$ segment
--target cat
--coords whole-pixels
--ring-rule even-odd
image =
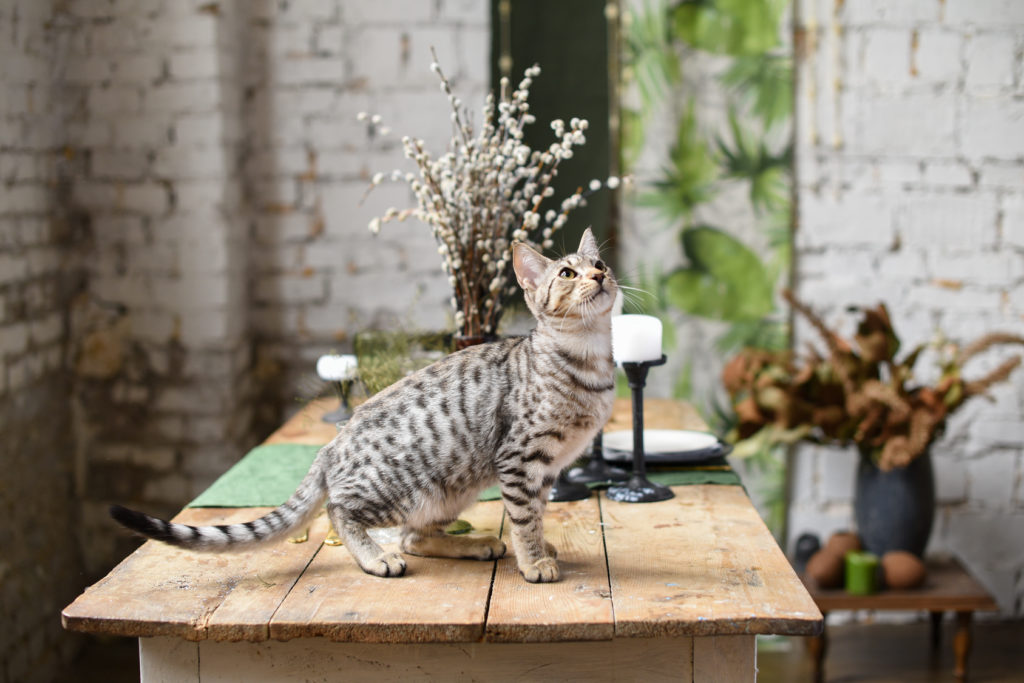
[[[537,324],[530,334],[461,350],[389,386],[358,407],[333,440],[321,449],[291,499],[263,517],[248,523],[196,527],[164,521],[115,505],[109,510],[115,521],[146,537],[199,552],[240,549],[281,537],[309,522],[325,501],[330,522],[362,570],[378,577],[402,577],[407,567],[401,552],[386,552],[366,533],[369,528],[402,525],[400,550],[411,555],[489,560],[503,557],[507,547],[496,537],[450,536],[443,531],[487,487],[498,482],[511,530],[511,538],[518,568],[527,582],[553,582],[560,578],[555,548],[544,540],[542,519],[550,489],[560,471],[578,457],[610,417],[614,398],[614,364],[611,345],[611,314],[618,287],[588,227],[575,254],[551,260],[521,242],[513,246],[513,269]]]

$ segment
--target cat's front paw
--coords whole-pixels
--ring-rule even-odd
[[[558,580],[560,575],[557,561],[552,557],[544,557],[530,565],[526,566],[520,566],[520,570],[525,580],[531,583],[540,583],[553,582]]]
[[[399,577],[404,575],[407,567],[406,562],[400,553],[394,552],[389,553],[384,553],[371,562],[369,566],[363,569],[368,573],[380,577]]]
[[[497,559],[503,557],[506,551],[506,544],[494,536],[487,536],[474,539],[477,543],[472,546],[472,554],[466,556],[473,559],[486,560]]]

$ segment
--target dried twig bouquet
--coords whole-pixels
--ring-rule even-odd
[[[792,443],[801,440],[843,444],[852,443],[871,456],[883,471],[905,466],[925,452],[945,424],[948,417],[968,399],[981,394],[995,384],[1006,380],[1022,360],[1019,356],[1009,358],[982,377],[971,381],[961,375],[968,360],[998,344],[1024,345],[1024,336],[993,332],[962,348],[948,344],[940,361],[941,377],[932,387],[913,383],[913,370],[924,346],[917,347],[899,361],[895,359],[901,345],[883,303],[872,309],[864,309],[852,344],[827,327],[818,315],[787,291],[784,295],[798,313],[810,322],[826,343],[829,355],[822,357],[812,347],[802,359],[789,352],[746,349],[735,356],[723,369],[723,380],[738,418],[733,440],[741,440],[735,451],[741,453],[765,444]]]
[[[436,159],[425,149],[424,140],[402,137],[405,156],[416,163],[419,174],[398,172],[375,174],[370,190],[388,179],[407,182],[416,197],[417,207],[403,210],[391,208],[368,224],[371,232],[378,233],[383,223],[414,217],[431,226],[453,293],[452,304],[459,335],[476,338],[496,335],[505,299],[517,291],[511,269],[511,248],[514,241],[526,242],[537,248],[551,248],[553,234],[565,225],[569,212],[586,204],[586,196],[605,187],[614,191],[620,184],[618,177],[591,181],[587,188],[580,187],[556,208],[541,208],[554,193],[552,183],[562,162],[573,157],[573,148],[584,144],[588,121],[574,117],[567,126],[560,118],[549,124],[556,139],[545,151],[533,150],[523,140],[525,127],[536,120],[529,110],[528,97],[533,78],[540,74],[540,66],[529,67],[515,90],[511,90],[507,77],[501,80],[499,97],[488,94],[483,109],[483,122],[477,134],[464,105],[454,93],[435,56],[430,68],[439,76],[441,89],[449,98],[454,131],[449,151]],[[360,114],[360,118],[380,126],[380,118]]]

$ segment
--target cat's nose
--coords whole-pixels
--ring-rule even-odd
[[[591,274],[591,278],[599,284],[603,283],[605,276],[604,272],[596,271]]]

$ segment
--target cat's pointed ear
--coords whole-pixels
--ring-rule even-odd
[[[536,290],[551,261],[524,243],[515,243],[513,247],[513,266],[518,282],[523,289],[529,291]]]
[[[584,232],[579,246],[577,252],[581,255],[596,260],[600,259],[599,249],[590,227],[588,227]]]

